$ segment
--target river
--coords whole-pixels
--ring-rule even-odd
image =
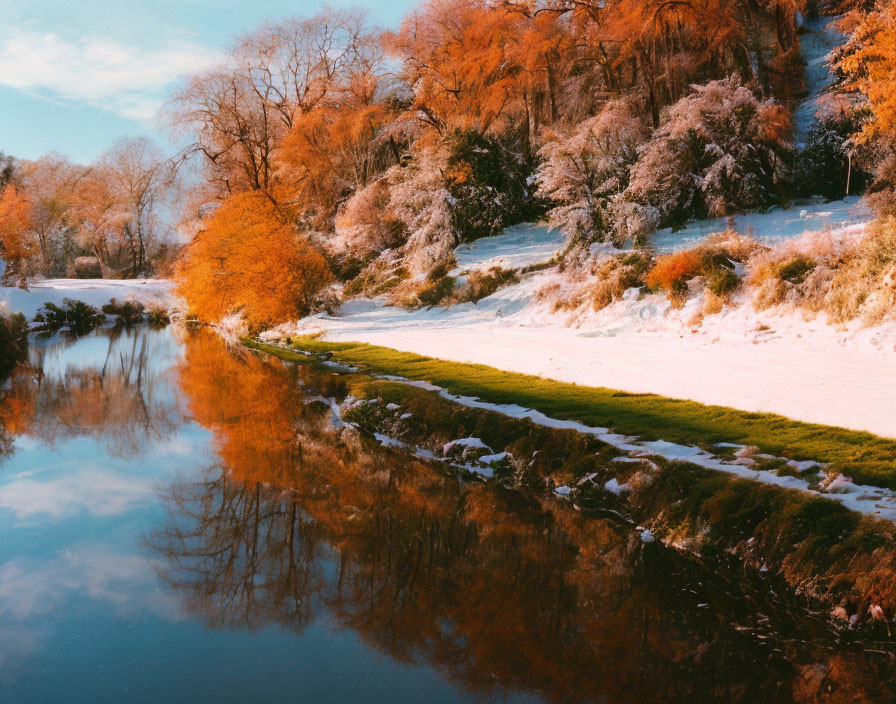
[[[28,362],[18,367],[0,394],[0,702],[228,702],[292,700],[314,702],[626,702],[893,701],[891,656],[851,641],[784,587],[720,559],[705,561],[641,539],[625,522],[588,514],[567,503],[460,476],[440,462],[417,458],[334,422],[330,408],[314,399],[345,396],[345,375],[319,366],[287,364],[228,346],[210,333],[174,327],[158,330],[143,327],[128,331],[101,330],[80,339],[32,337]]]

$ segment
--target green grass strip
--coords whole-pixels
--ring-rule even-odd
[[[428,381],[458,395],[475,396],[492,403],[515,404],[538,410],[553,418],[576,420],[591,426],[607,427],[618,433],[637,436],[645,440],[661,440],[710,448],[716,442],[732,442],[758,446],[762,451],[795,459],[825,461],[857,482],[896,489],[896,442],[865,432],[795,421],[776,414],[748,412],[649,394],[633,394],[605,388],[586,387],[524,374],[502,371],[485,365],[456,363],[361,343],[336,343],[304,337],[293,339],[293,347],[312,352],[332,352],[334,360],[347,364],[364,366],[375,372]],[[273,346],[251,343],[252,347],[297,361],[300,356]]]

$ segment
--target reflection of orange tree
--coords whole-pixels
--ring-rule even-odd
[[[163,375],[151,369],[150,336],[160,333],[145,329],[134,329],[123,340],[115,335],[110,337],[107,357],[102,366],[67,370],[63,376],[57,378],[43,377],[34,394],[35,417],[30,433],[49,444],[75,437],[90,437],[106,440],[108,453],[117,456],[130,456],[144,451],[151,444],[171,436],[180,425],[182,415],[175,398],[165,392]]]
[[[165,439],[175,432],[181,423],[181,414],[175,398],[165,393],[163,375],[150,369],[150,349],[147,336],[155,333],[142,329],[129,332],[122,345],[116,345],[122,338],[110,337],[107,358],[102,366],[70,368],[61,376],[45,376],[39,366],[20,365],[13,374],[6,390],[0,394],[0,433],[10,447],[13,435],[29,435],[51,446],[60,441],[78,437],[89,437],[105,440],[109,454],[117,456],[130,456],[144,451],[149,444]]]
[[[28,433],[33,424],[34,412],[34,391],[36,387],[36,380],[39,376],[38,371],[25,365],[19,365],[5,383],[6,388],[0,391],[0,461],[13,452],[14,437]]]
[[[601,698],[621,702],[686,700],[750,702],[792,697],[799,701],[838,701],[836,691],[871,701],[891,698],[877,664],[845,651],[832,658],[826,649],[789,645],[787,657],[732,625],[759,626],[735,584],[667,551],[644,547],[630,530],[586,517],[568,507],[533,499],[494,485],[463,486],[437,467],[408,456],[393,454],[351,432],[332,429],[328,409],[308,403],[297,381],[308,387],[332,383],[307,371],[231,356],[218,340],[198,337],[190,341],[181,379],[196,417],[215,431],[222,462],[195,480],[175,486],[166,495],[170,516],[148,541],[162,555],[161,574],[183,594],[190,611],[217,627],[259,628],[274,622],[299,631],[321,609],[375,648],[402,662],[428,662],[470,693],[483,697],[504,690],[534,691],[554,701]],[[697,609],[697,599],[713,601],[713,609]]]
[[[293,391],[298,377],[294,369],[276,362],[266,364],[252,354],[231,353],[220,339],[204,329],[188,335],[184,362],[178,368],[178,381],[187,401],[189,410],[196,421],[215,431],[216,449],[233,477],[242,481],[287,486],[292,469],[302,455],[302,447],[297,441],[295,425],[306,410],[300,396]]]

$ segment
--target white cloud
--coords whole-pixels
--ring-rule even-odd
[[[218,55],[204,46],[182,39],[169,40],[158,48],[128,46],[112,38],[94,37],[72,41],[57,34],[21,29],[9,29],[0,43],[0,84],[47,97],[82,103],[106,109],[127,118],[148,121],[156,114],[168,86],[180,76],[192,73],[214,62]]]
[[[43,481],[28,478],[19,479],[0,487],[0,508],[10,511],[20,520],[46,515],[54,519],[84,511],[94,516],[108,516],[119,515],[143,503],[154,494],[155,487],[149,479],[104,471],[90,469]]]
[[[102,545],[82,544],[60,552],[47,559],[14,558],[0,565],[0,623],[23,622],[31,621],[66,607],[72,597],[87,598],[107,603],[117,616],[126,617],[149,612],[171,621],[182,619],[179,596],[173,591],[158,588],[158,580],[150,562],[139,555]]]

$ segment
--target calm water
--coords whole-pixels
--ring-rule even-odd
[[[227,702],[287,700],[347,702],[586,701],[629,702],[892,701],[890,658],[842,642],[797,602],[731,569],[701,563],[655,544],[643,545],[630,527],[588,517],[561,502],[541,502],[489,484],[464,485],[438,467],[334,430],[329,412],[310,398],[344,394],[344,380],[337,375],[230,352],[216,337],[173,329],[34,341],[29,364],[20,366],[0,395],[0,702]]]

